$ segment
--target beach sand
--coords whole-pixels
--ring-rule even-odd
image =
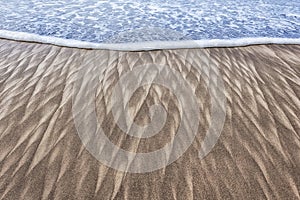
[[[0,39],[0,199],[7,199],[232,199],[299,199],[300,181],[300,45],[257,45],[242,47],[143,51],[139,52],[123,52],[104,50],[94,50],[70,48],[44,44],[13,41]],[[115,170],[106,166],[93,157],[83,145],[77,133],[73,117],[77,115],[72,112],[72,97],[74,83],[80,82],[76,73],[81,70],[93,74],[93,69],[101,65],[103,79],[96,86],[96,108],[98,121],[108,137],[113,143],[128,151],[139,152],[153,151],[161,148],[173,137],[180,122],[180,111],[177,101],[172,92],[165,88],[155,84],[138,90],[131,99],[129,103],[137,124],[149,124],[149,106],[156,102],[161,102],[167,110],[167,117],[165,125],[157,135],[147,139],[137,139],[123,133],[116,125],[112,115],[111,108],[108,104],[113,87],[123,73],[138,66],[151,63],[169,66],[182,74],[183,78],[190,84],[199,104],[200,119],[196,137],[192,144],[180,158],[166,167],[152,172],[144,173],[128,173]],[[200,65],[211,74],[213,71],[207,62],[219,69],[219,76],[224,82],[226,101],[226,116],[224,126],[218,141],[210,153],[203,159],[199,159],[198,155],[201,143],[210,124],[210,99],[204,74],[198,71],[192,65]]]

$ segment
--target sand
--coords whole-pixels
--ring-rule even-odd
[[[142,51],[138,52],[123,52],[104,50],[94,50],[70,48],[44,44],[21,42],[0,39],[0,199],[7,199],[300,199],[300,45],[259,45],[243,47]],[[147,173],[133,173],[118,171],[101,163],[86,149],[77,133],[74,118],[78,113],[72,113],[72,98],[74,84],[81,83],[76,73],[81,70],[96,75],[92,70],[100,65],[104,67],[101,72],[102,78],[99,84],[95,85],[97,118],[99,123],[111,141],[125,150],[135,152],[147,152],[162,148],[176,133],[182,110],[178,109],[178,101],[168,89],[154,84],[138,90],[130,100],[129,105],[137,124],[149,124],[149,107],[155,102],[161,102],[167,111],[166,123],[158,134],[148,139],[137,139],[123,133],[114,121],[109,102],[113,87],[123,73],[140,65],[151,63],[166,65],[181,73],[183,78],[190,84],[199,105],[200,118],[196,136],[192,144],[180,158],[166,167]],[[210,104],[211,97],[207,90],[206,75],[196,70],[192,65],[199,65],[208,70],[209,74],[214,73],[208,62],[220,69],[218,76],[224,83],[226,102],[226,118],[220,137],[210,153],[203,160],[198,157],[200,147],[210,123]]]

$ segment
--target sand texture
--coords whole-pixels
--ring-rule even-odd
[[[21,42],[0,39],[0,199],[165,199],[300,199],[300,45],[261,45],[242,47],[145,51],[137,52],[123,52],[104,50],[94,50],[70,48],[44,44]],[[114,102],[110,100],[112,89],[122,74],[139,66],[151,64],[167,66],[179,72],[190,86],[197,100],[199,107],[199,125],[196,136],[192,144],[178,160],[161,169],[146,173],[126,173],[108,167],[93,157],[83,144],[77,133],[74,118],[79,114],[72,110],[73,86],[82,82],[77,74],[82,71],[94,79],[100,74],[99,84],[94,84],[97,119],[108,138],[117,146],[127,151],[138,152],[148,152],[160,149],[176,134],[182,110],[178,108],[178,102],[171,90],[155,84],[144,86],[138,89],[130,99],[128,106],[136,124],[146,124],[150,122],[149,107],[159,101],[167,111],[166,121],[159,133],[149,138],[138,138],[127,135],[116,125],[112,112]],[[203,160],[198,157],[200,147],[210,123],[210,97],[205,80],[209,80],[207,74],[214,74],[212,65],[220,70],[217,76],[223,80],[226,100],[226,118],[220,137],[210,153]],[[207,73],[197,70],[196,65],[202,67]],[[137,78],[137,82],[148,77],[142,75]],[[89,123],[83,118],[82,123]]]

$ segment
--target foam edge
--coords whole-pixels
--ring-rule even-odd
[[[198,40],[169,41],[151,41],[147,42],[127,43],[114,43],[110,44],[106,43],[95,43],[82,41],[71,39],[66,39],[48,36],[43,36],[35,34],[23,32],[10,31],[6,30],[0,30],[0,38],[19,41],[34,42],[49,44],[68,47],[90,49],[104,49],[109,50],[132,51],[146,50],[165,49],[172,49],[195,48],[222,47],[230,47],[243,46],[265,44],[300,44],[300,38],[273,38],[263,37],[249,38],[227,39],[220,39]]]

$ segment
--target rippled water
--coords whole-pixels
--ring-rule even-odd
[[[194,40],[211,39],[225,39],[251,37],[269,37],[292,38],[300,38],[300,0],[260,0],[241,0],[237,1],[209,0],[138,0],[134,1],[124,0],[101,1],[91,0],[82,0],[78,1],[72,0],[48,0],[20,0],[22,1],[13,0],[11,1],[1,1],[0,16],[0,29],[7,30],[25,32],[68,39],[73,39],[98,43],[121,42],[154,41],[153,40],[173,41],[190,39]]]

